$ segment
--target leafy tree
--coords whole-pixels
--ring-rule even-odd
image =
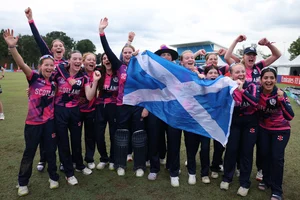
[[[4,32],[3,28],[0,33],[1,34],[0,37],[0,61],[1,61],[7,58],[8,56],[8,50],[7,45],[3,37],[2,36]]]
[[[288,52],[290,53],[290,60],[292,60],[298,56],[299,54],[300,56],[300,35],[297,40],[292,42],[289,49],[288,48]]]
[[[66,33],[59,31],[53,31],[51,32],[46,34],[46,37],[45,35],[44,39],[50,49],[52,45],[51,44],[53,40],[58,39],[64,42],[64,44],[66,52],[67,53],[73,49],[74,47],[75,42],[74,42],[73,38],[70,37],[66,35]]]
[[[33,64],[37,65],[39,59],[41,55],[37,45],[32,35],[22,35],[24,36],[19,35],[18,48],[18,50],[20,54],[23,58],[25,62],[29,66],[31,66]]]
[[[99,54],[96,54],[96,63],[99,64],[101,63],[101,58],[102,54],[101,53],[97,53]]]
[[[87,52],[89,52],[94,53],[96,50],[96,48],[94,44],[88,39],[83,39],[85,40],[81,40],[76,43],[75,48],[75,49],[80,51],[83,54]]]

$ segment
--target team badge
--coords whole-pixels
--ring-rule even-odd
[[[258,73],[257,69],[253,69],[253,74],[258,74]]]
[[[77,80],[76,83],[76,85],[81,86],[82,81],[81,80]]]
[[[270,105],[274,106],[276,103],[276,99],[271,99],[269,100],[270,104]]]
[[[114,77],[113,80],[114,82],[118,82],[118,80],[119,82],[118,77]]]
[[[52,138],[55,138],[56,137],[56,133],[52,133]]]
[[[279,141],[283,141],[283,136],[282,135],[278,135],[277,140]]]
[[[61,85],[66,83],[65,82],[65,81],[62,77],[59,81],[59,82]]]
[[[250,128],[250,133],[255,133],[255,129],[254,128]]]

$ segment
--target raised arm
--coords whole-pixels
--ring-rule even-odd
[[[99,27],[100,41],[101,39],[102,46],[108,58],[108,59],[111,63],[114,70],[118,70],[122,64],[122,63],[112,51],[110,48],[105,36],[104,30],[108,25],[108,20],[105,16],[105,18],[100,20]]]
[[[30,76],[32,72],[31,68],[27,65],[25,63],[23,59],[19,53],[16,48],[17,47],[17,43],[19,38],[13,36],[13,30],[12,30],[9,29],[5,31],[3,35],[4,39],[5,40],[7,44],[11,54],[17,65],[21,68],[25,75],[29,77]]]
[[[265,38],[263,38],[257,43],[262,46],[267,46],[271,51],[272,55],[264,60],[265,64],[265,66],[269,66],[270,65],[278,59],[281,55],[280,51],[268,40]]]
[[[90,86],[90,84],[86,84],[85,87],[85,93],[88,100],[90,101],[94,98],[96,94],[97,86],[98,82],[101,77],[101,73],[97,70],[93,72],[93,82],[92,82]]]
[[[220,49],[219,49],[217,53],[218,53],[219,56],[225,56],[225,55],[228,50],[222,48]],[[230,59],[233,61],[231,62],[239,63],[240,61],[240,59],[232,53]]]
[[[229,65],[233,64],[235,61],[235,59],[232,59],[233,51],[238,42],[241,42],[247,39],[245,35],[239,35],[233,42],[225,54],[224,58]]]
[[[125,46],[127,46],[131,45],[132,41],[133,42],[135,35],[135,33],[133,32],[129,32],[128,37],[128,39],[126,43],[125,42]],[[120,56],[120,60],[123,61],[123,56],[121,51]]]
[[[193,54],[194,58],[195,58],[200,55],[205,56],[206,55],[206,51],[203,49],[201,49],[199,50]]]
[[[53,55],[51,51],[48,47],[46,43],[41,36],[38,31],[37,27],[35,25],[32,15],[32,11],[30,7],[29,7],[25,10],[25,14],[28,20],[32,33],[37,44],[39,48],[42,55]]]

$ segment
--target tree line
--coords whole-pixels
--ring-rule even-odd
[[[96,53],[96,47],[93,42],[88,39],[84,39],[79,41],[74,41],[74,39],[70,37],[65,33],[60,31],[53,31],[49,33],[42,37],[47,44],[50,49],[51,43],[54,39],[59,39],[64,42],[65,46],[65,50],[66,54],[71,50],[78,50],[83,53],[88,52]],[[18,47],[17,46],[19,52],[22,56],[25,62],[30,66],[34,65],[36,67],[38,63],[39,58],[42,56],[36,43],[32,35],[18,35],[19,38]],[[10,63],[14,63],[3,37],[0,37],[0,65],[3,66],[6,62],[8,66]],[[97,59],[97,63],[101,63],[100,62],[101,53],[96,54]],[[5,29],[2,29],[0,34],[3,35]]]

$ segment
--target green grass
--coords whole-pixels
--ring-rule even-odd
[[[136,178],[132,170],[132,163],[128,163],[128,166],[125,177],[118,177],[116,173],[108,170],[107,168],[103,170],[94,170],[92,175],[86,176],[75,172],[80,184],[76,186],[69,186],[64,179],[64,174],[60,172],[60,187],[55,190],[50,190],[48,183],[48,173],[40,173],[35,169],[39,156],[39,151],[37,152],[33,167],[33,172],[29,186],[30,194],[22,199],[108,199],[169,199],[220,199],[224,200],[239,199],[270,199],[270,191],[262,192],[257,189],[257,182],[255,179],[255,166],[251,178],[252,184],[248,196],[243,198],[237,196],[236,193],[239,186],[238,181],[236,177],[227,192],[219,190],[219,185],[221,181],[221,177],[215,180],[211,178],[211,184],[206,185],[201,182],[200,177],[200,172],[199,159],[197,156],[197,184],[193,186],[188,185],[187,180],[187,170],[184,166],[184,162],[186,157],[184,142],[182,142],[181,151],[181,163],[180,188],[173,188],[170,184],[169,173],[162,166],[157,181],[147,181],[148,169],[143,178]],[[17,199],[17,177],[24,146],[23,128],[27,112],[27,99],[25,90],[28,86],[23,73],[6,73],[5,79],[0,81],[3,89],[3,93],[0,98],[4,106],[5,120],[0,122],[0,153],[1,157],[0,172],[0,199]],[[292,122],[292,132],[290,140],[286,150],[283,188],[284,192],[284,198],[292,200],[300,198],[300,185],[298,182],[300,175],[299,168],[300,162],[299,158],[300,152],[300,137],[298,136],[300,125],[300,109],[293,101],[292,103],[294,110],[296,116]],[[99,161],[99,155],[96,151],[95,160]],[[279,87],[285,87],[283,84]]]

